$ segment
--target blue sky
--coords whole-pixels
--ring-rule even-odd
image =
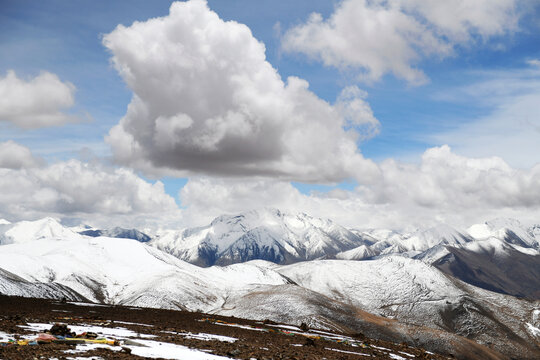
[[[457,155],[470,158],[498,156],[514,168],[527,169],[540,161],[540,145],[534,149],[535,139],[525,126],[521,133],[529,134],[521,150],[507,139],[514,120],[508,113],[517,106],[524,110],[519,116],[534,128],[540,124],[533,100],[537,93],[540,76],[534,61],[540,58],[540,36],[539,7],[536,1],[514,2],[520,6],[526,4],[526,12],[518,14],[517,27],[506,29],[500,33],[482,33],[472,27],[469,40],[451,42],[452,54],[421,55],[410,64],[424,73],[428,81],[421,85],[413,84],[388,71],[373,81],[363,81],[358,78],[359,68],[354,64],[342,67],[325,64],[316,56],[310,56],[306,51],[316,54],[319,49],[287,52],[283,45],[284,36],[291,28],[303,26],[312,12],[320,13],[325,22],[343,3],[339,1],[208,1],[208,6],[224,20],[233,20],[247,25],[255,38],[265,44],[267,60],[285,80],[289,76],[297,76],[309,82],[309,89],[321,99],[333,104],[346,86],[355,86],[368,93],[364,99],[380,124],[379,134],[358,144],[364,157],[378,163],[388,159],[409,163],[420,163],[422,154],[429,148],[448,144]],[[70,82],[76,87],[75,104],[66,111],[80,119],[75,123],[29,130],[18,127],[8,121],[0,122],[0,142],[12,140],[30,149],[34,155],[53,163],[74,158],[86,161],[95,158],[104,163],[117,164],[112,157],[111,147],[103,139],[125,114],[133,92],[110,62],[113,55],[102,43],[103,35],[111,33],[119,23],[129,26],[134,22],[167,15],[171,1],[139,1],[121,2],[99,1],[4,1],[0,7],[0,73],[4,77],[8,70],[14,70],[19,78],[28,80],[45,71],[56,74],[62,82]],[[318,180],[304,181],[300,178],[292,181],[293,186],[304,194],[340,189],[350,191],[358,184],[357,180],[344,178],[338,181]],[[178,192],[188,183],[188,176],[148,174],[135,166],[135,171],[150,182],[159,179],[164,183],[165,191],[179,203]],[[443,35],[439,38],[446,42],[451,35]],[[503,90],[506,83],[512,83],[508,91]],[[477,146],[473,137],[484,141]],[[430,22],[427,14],[424,22]]]

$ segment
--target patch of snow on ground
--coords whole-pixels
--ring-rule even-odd
[[[133,337],[151,338],[156,337],[155,335],[141,334],[125,328],[109,328],[97,326],[90,325],[86,326],[81,326],[69,325],[70,330],[78,334],[85,332],[92,332],[102,336],[106,336],[120,338],[135,338]],[[27,330],[38,332],[46,331],[51,328],[52,324],[36,323],[29,323],[26,325],[18,325],[18,326]]]
[[[302,331],[301,329],[295,326],[283,325],[274,325],[268,324],[268,326],[280,328],[288,330],[298,331]]]
[[[262,331],[264,332],[267,330],[265,329],[256,328],[252,327],[238,324],[232,324],[216,322],[214,324],[218,325],[234,327],[250,330],[258,331]]]
[[[233,343],[237,341],[238,339],[236,338],[220,335],[211,334],[203,333],[194,334],[189,332],[190,333],[185,333],[169,331],[161,331],[164,333],[172,334],[185,337],[185,338],[190,339],[194,339],[206,341],[210,341],[215,340],[225,342]]]
[[[64,353],[69,354],[85,353],[86,352],[101,348],[104,348],[109,349],[113,351],[121,351],[123,347],[119,346],[113,346],[105,344],[93,343],[89,343],[85,344],[77,344],[75,349],[65,350]]]
[[[391,353],[389,355],[392,359],[397,360],[406,360],[405,358],[395,354]]]
[[[123,321],[119,321],[115,320],[114,323],[124,324],[129,325],[133,325],[149,327],[154,327],[154,325],[144,324],[140,323],[136,323]]]
[[[0,342],[6,342],[14,339],[13,336],[6,333],[0,331]]]
[[[95,303],[77,302],[69,302],[67,303],[79,306],[98,307],[109,307],[112,305],[99,304]]]
[[[415,357],[415,355],[401,351],[397,351],[400,353],[410,357]]]
[[[180,345],[154,341],[148,340],[138,340],[145,347],[127,346],[131,349],[131,353],[134,355],[150,358],[159,358],[183,360],[187,359],[194,360],[214,360],[229,359],[225,357],[209,354],[205,352],[188,348]]]
[[[370,357],[372,356],[368,354],[354,352],[348,351],[338,349],[328,348],[324,348],[327,350],[335,351],[337,352],[356,355]]]
[[[536,337],[540,337],[540,329],[536,327],[529,323],[526,323],[527,328],[530,333],[534,336]]]

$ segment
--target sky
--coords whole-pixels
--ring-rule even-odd
[[[0,1],[0,217],[14,222],[52,216],[68,224],[86,223],[102,227],[117,225],[154,228],[179,228],[206,224],[217,216],[266,207],[330,218],[348,227],[410,229],[445,223],[462,228],[498,217],[513,217],[527,224],[540,221],[540,0],[431,0],[251,1],[247,0],[133,1]]]

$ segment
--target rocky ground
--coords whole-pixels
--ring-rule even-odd
[[[127,359],[150,358],[181,359],[294,359],[361,359],[368,356],[372,359],[449,359],[444,356],[431,353],[422,349],[367,338],[360,334],[338,334],[279,324],[224,317],[192,312],[171,311],[167,310],[61,302],[49,300],[0,296],[0,359]],[[94,333],[105,342],[81,340],[64,343],[53,342],[34,345],[23,345],[35,340],[39,333],[47,332],[56,323],[64,324],[75,333]]]

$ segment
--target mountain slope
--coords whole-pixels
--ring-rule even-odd
[[[151,241],[152,245],[181,259],[201,266],[224,265],[258,259],[268,260],[277,263],[289,263],[314,259],[326,256],[333,256],[340,252],[349,250],[370,242],[362,237],[328,220],[314,218],[304,214],[289,215],[274,209],[266,209],[258,211],[252,211],[233,216],[221,216],[213,220],[211,224],[205,227],[188,229],[180,232],[170,231],[159,234]]]
[[[455,279],[446,276],[435,268],[420,261],[399,257],[387,257],[382,259],[366,261],[343,261],[331,260],[306,262],[276,268],[276,270],[303,287],[380,316],[397,319],[402,323],[418,325],[455,333],[485,344],[490,343],[493,348],[504,353],[518,353],[524,346],[537,353],[540,348],[540,338],[526,331],[525,324],[540,325],[540,319],[534,314],[540,307],[540,302],[521,301],[509,296],[500,295],[469,286]]]
[[[485,239],[460,247],[447,247],[448,254],[434,261],[432,264],[444,272],[475,286],[505,294],[534,299],[540,299],[540,254],[533,252],[527,253],[526,249],[517,250],[515,246],[496,238]]]
[[[0,268],[0,294],[8,294],[17,296],[41,298],[64,299],[74,301],[81,301],[86,300],[85,298],[68,287],[55,283],[46,282],[48,283],[31,282]]]

